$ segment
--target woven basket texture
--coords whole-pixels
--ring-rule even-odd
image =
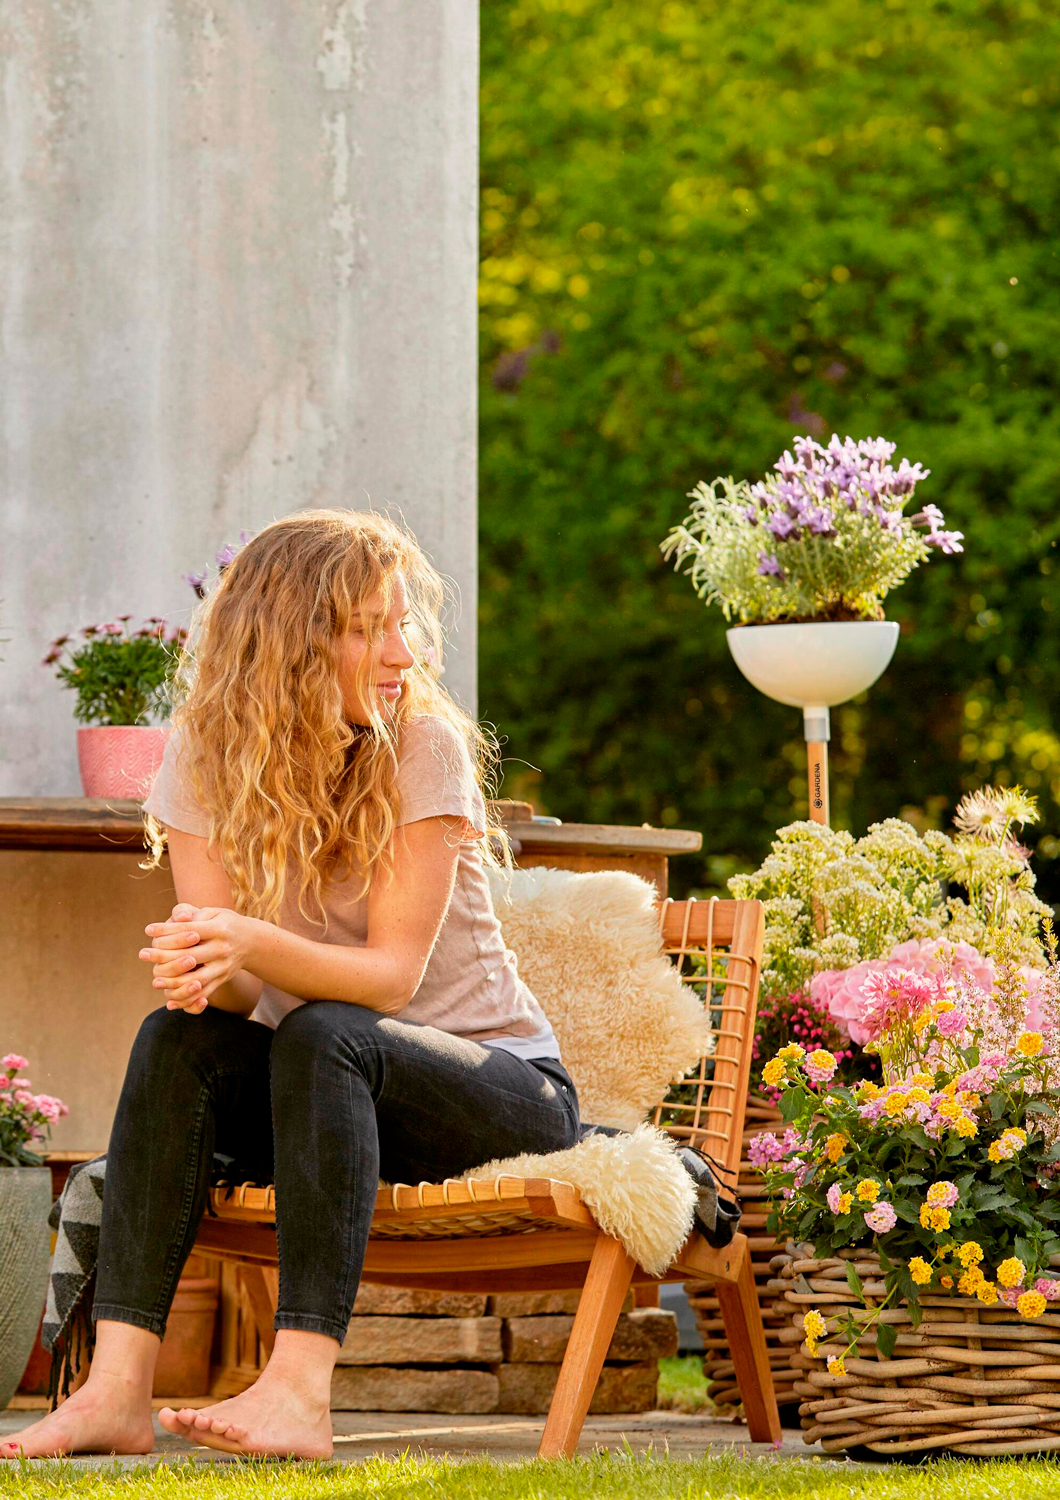
[[[1060,1311],[1027,1321],[1009,1307],[986,1307],[975,1300],[947,1294],[921,1296],[922,1323],[914,1330],[907,1303],[890,1306],[879,1317],[896,1330],[896,1346],[890,1359],[878,1354],[875,1326],[867,1326],[856,1351],[846,1356],[844,1376],[827,1373],[827,1357],[844,1352],[845,1340],[832,1336],[849,1308],[858,1326],[872,1325],[875,1307],[885,1294],[883,1273],[877,1257],[868,1248],[841,1252],[836,1258],[816,1258],[811,1246],[789,1243],[776,1260],[777,1274],[772,1284],[778,1310],[786,1307],[790,1325],[784,1337],[792,1349],[791,1365],[800,1373],[795,1384],[805,1441],[835,1452],[865,1449],[878,1454],[911,1454],[943,1451],[985,1457],[1060,1451]],[[801,1323],[809,1308],[819,1309],[829,1329],[815,1356],[808,1354]],[[846,1281],[846,1267],[852,1261],[861,1281],[865,1301],[858,1299]]]

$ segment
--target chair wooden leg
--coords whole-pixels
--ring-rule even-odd
[[[595,1246],[538,1452],[541,1458],[570,1457],[574,1455],[582,1429],[636,1264],[616,1240],[601,1232]]]
[[[735,1374],[752,1441],[778,1443],[781,1438],[781,1429],[760,1307],[757,1296],[752,1259],[749,1254],[744,1256],[737,1280],[733,1284],[718,1280],[715,1285],[727,1341],[735,1368]]]
[[[244,1265],[238,1266],[238,1279],[241,1290],[247,1298],[259,1338],[267,1356],[271,1357],[275,1343],[274,1321],[276,1309],[276,1300],[271,1290],[262,1265]]]

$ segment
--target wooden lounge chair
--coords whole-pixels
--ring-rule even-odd
[[[629,1285],[656,1285],[615,1239],[600,1230],[575,1188],[555,1180],[502,1177],[496,1181],[425,1183],[380,1189],[363,1274],[365,1282],[442,1291],[491,1292],[583,1289],[539,1449],[540,1457],[573,1456]],[[716,1038],[714,1054],[671,1088],[654,1112],[654,1122],[682,1142],[706,1149],[722,1166],[729,1184],[737,1181],[749,1075],[763,928],[762,907],[758,901],[667,900],[658,906],[662,944],[683,977],[711,1004]],[[714,1281],[752,1441],[779,1442],[780,1426],[747,1239],[739,1233],[725,1249],[713,1249],[693,1231],[663,1281]],[[204,1216],[195,1248],[204,1255],[238,1264],[240,1282],[265,1352],[273,1349],[277,1259],[274,1187],[247,1184],[210,1190],[214,1217]]]

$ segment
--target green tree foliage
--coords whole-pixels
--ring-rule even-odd
[[[1056,548],[1060,527],[1060,424],[1056,391],[1060,326],[1060,74],[1060,10],[1033,0],[823,0],[812,6],[792,0],[492,0],[483,6],[481,353],[481,711],[506,737],[506,790],[565,818],[701,828],[707,855],[757,864],[775,827],[807,814],[800,716],[755,694],[729,660],[720,610],[707,610],[657,549],[668,528],[687,514],[692,485],[722,474],[759,479],[796,434],[885,436],[932,470],[916,499],[938,503],[967,539],[963,557],[935,558],[886,604],[903,629],[894,665],[866,698],[833,712],[833,820],[861,832],[871,820],[905,812],[925,824],[945,822],[961,791],[982,781],[1021,781],[1042,796],[1045,859],[1060,849]],[[674,890],[706,884],[717,864],[675,862]]]

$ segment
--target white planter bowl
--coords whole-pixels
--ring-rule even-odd
[[[786,705],[804,708],[826,708],[846,701],[871,686],[888,666],[896,647],[899,631],[898,623],[886,621],[851,621],[733,627],[726,632],[733,659],[745,677],[762,693]]]

